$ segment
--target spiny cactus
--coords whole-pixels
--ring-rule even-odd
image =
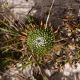
[[[53,34],[50,30],[42,28],[36,28],[32,30],[31,30],[28,35],[27,40],[27,45],[28,45],[30,50],[33,50],[34,54],[38,54],[41,55],[42,53],[46,53],[52,48],[54,39],[54,35]]]

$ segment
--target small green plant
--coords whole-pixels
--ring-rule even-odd
[[[30,31],[27,38],[27,45],[29,46],[30,50],[33,50],[34,54],[38,54],[39,55],[43,53],[47,53],[52,47],[53,45],[54,37],[53,33],[49,30],[48,29],[44,29],[43,27],[39,28],[36,28]]]

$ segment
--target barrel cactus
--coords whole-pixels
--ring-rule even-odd
[[[54,37],[53,33],[49,30],[47,29],[45,29],[42,27],[38,28],[36,28],[30,31],[27,38],[27,45],[28,45],[30,50],[33,50],[34,54],[36,54],[40,55],[44,53],[46,53],[51,49],[53,45]]]

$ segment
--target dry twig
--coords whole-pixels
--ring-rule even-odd
[[[52,4],[50,8],[49,13],[46,20],[46,24],[45,29],[47,28],[47,24],[49,19],[51,10],[55,0],[53,0]]]

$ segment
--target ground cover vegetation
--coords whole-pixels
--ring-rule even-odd
[[[74,16],[72,12],[71,11],[71,7],[69,7],[68,12],[72,15],[68,16],[65,16],[64,20],[63,18],[63,24],[59,25],[57,30],[54,30],[53,26],[47,26],[46,28],[46,23],[41,22],[37,22],[37,20],[35,16],[31,16],[31,15],[28,17],[24,14],[26,18],[28,21],[28,23],[24,23],[20,20],[17,17],[15,23],[12,19],[12,16],[7,16],[6,14],[2,13],[0,13],[4,18],[1,20],[0,21],[0,37],[1,35],[0,42],[1,46],[0,53],[0,69],[1,71],[5,69],[5,68],[9,66],[12,67],[12,64],[21,63],[22,63],[22,67],[21,65],[17,70],[21,68],[27,67],[27,65],[31,64],[31,67],[33,67],[33,63],[34,64],[40,68],[40,73],[44,79],[50,79],[50,78],[45,72],[43,69],[43,67],[48,63],[49,59],[55,67],[56,62],[57,63],[57,67],[54,68],[58,70],[59,70],[68,62],[70,65],[71,66],[74,61],[75,63],[80,60],[80,25],[74,20]],[[7,6],[8,6],[7,4],[3,6],[5,7],[3,8],[8,8],[10,10]],[[14,17],[16,16],[13,13]]]

